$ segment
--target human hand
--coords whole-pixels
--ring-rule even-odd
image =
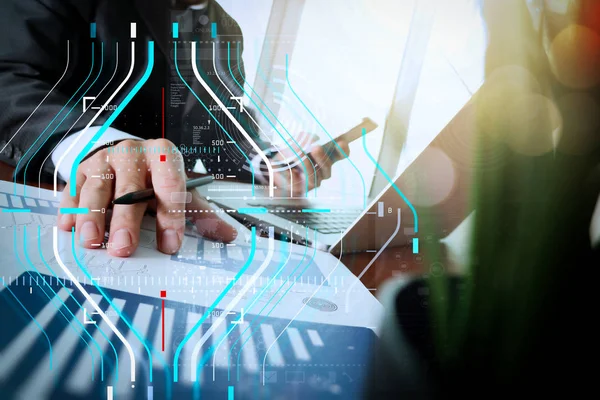
[[[139,243],[141,225],[144,214],[148,207],[156,211],[156,236],[159,250],[169,255],[178,251],[181,245],[185,228],[186,215],[194,222],[200,234],[210,239],[227,242],[235,240],[238,232],[214,213],[209,212],[211,208],[206,200],[202,198],[193,189],[190,203],[185,201],[191,196],[185,194],[186,175],[182,158],[173,143],[165,139],[143,141],[125,140],[110,148],[100,149],[82,162],[77,171],[77,193],[75,197],[69,196],[69,187],[74,182],[68,182],[59,207],[79,207],[91,210],[108,209],[112,204],[112,200],[128,193],[153,187],[156,196],[156,200],[130,205],[114,205],[110,222],[109,240],[106,246],[111,255],[125,257],[132,255]],[[80,244],[87,248],[97,248],[103,243],[106,224],[105,214],[98,212],[90,212],[86,214],[59,214],[59,228],[68,231],[74,226]],[[161,153],[167,159],[163,162],[159,161]]]
[[[307,191],[319,186],[323,180],[331,178],[331,170],[334,163],[345,158],[345,157],[336,146],[333,151],[329,150],[329,155],[326,147],[314,143],[319,139],[316,135],[306,134],[301,134],[297,141],[300,147],[295,144],[291,144],[293,151],[288,147],[281,149],[273,159],[280,167],[289,164],[290,168],[279,171],[274,177],[275,183],[281,195],[285,196],[289,195],[295,197],[304,195]],[[336,141],[347,157],[351,153],[347,142],[343,140]],[[299,162],[297,154],[301,157],[303,161]]]

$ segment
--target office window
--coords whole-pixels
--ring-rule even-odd
[[[368,135],[368,145],[372,154],[377,157],[382,138],[386,115],[390,107],[413,11],[414,1],[364,0],[306,0],[300,22],[289,70],[291,83],[297,94],[334,138],[360,122],[363,117],[369,117],[379,124],[379,128]],[[329,138],[297,100],[286,84],[282,90],[279,119],[297,133],[302,130],[316,133],[324,142]],[[357,173],[347,160],[334,165],[333,178],[317,191],[320,196],[347,194],[362,194],[362,187]],[[360,140],[351,144],[351,159],[363,175],[368,193],[375,166],[367,159]]]
[[[486,40],[485,26],[477,0],[438,1],[438,7],[422,72],[411,116],[406,146],[399,163],[397,172],[403,170],[435,137],[466,103],[483,83]]]
[[[258,63],[265,37],[273,4],[273,0],[217,0],[223,8],[239,25],[243,33],[244,39],[244,56],[245,72],[247,85],[254,85]],[[235,46],[233,46],[231,51],[235,51]]]
[[[241,26],[245,42],[244,60],[246,65],[247,91],[263,109],[257,115],[263,129],[281,149],[286,147],[284,142],[293,143],[288,133],[301,142],[301,131],[318,134],[321,143],[330,139],[291,91],[285,79],[286,64],[285,55],[281,51],[269,55],[270,43],[284,43],[289,57],[288,71],[293,90],[333,137],[337,136],[360,122],[363,117],[371,117],[380,127],[368,135],[368,150],[376,160],[381,147],[386,118],[391,107],[409,32],[422,27],[411,25],[417,0],[284,0],[295,7],[291,17],[273,11],[277,5],[273,0],[220,0],[219,2]],[[405,149],[395,170],[386,171],[391,177],[411,162],[460,109],[482,83],[485,48],[485,31],[477,0],[460,0],[450,1],[435,0],[438,6],[412,110]],[[332,180],[318,190],[319,197],[331,196],[360,199],[363,190],[358,174],[348,160],[334,165]],[[351,144],[351,160],[363,176],[368,194],[376,168],[365,153],[361,140]],[[289,31],[290,19],[298,18],[292,22],[294,34],[273,35],[277,26]],[[262,105],[261,98],[274,111],[275,117]],[[252,86],[258,93],[252,92],[247,85]]]

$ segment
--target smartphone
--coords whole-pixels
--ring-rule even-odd
[[[323,148],[326,154],[329,154],[329,156],[332,161],[336,161],[343,158],[334,142],[342,140],[350,143],[362,137],[363,129],[368,133],[376,129],[379,126],[374,121],[367,117],[365,117],[360,124],[357,125],[346,132],[338,136],[332,140],[322,145]]]

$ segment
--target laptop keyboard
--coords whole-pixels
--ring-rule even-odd
[[[337,233],[345,231],[362,213],[362,209],[332,210],[328,212],[307,212],[299,210],[297,206],[264,205],[270,212],[285,219],[310,228],[324,234]]]

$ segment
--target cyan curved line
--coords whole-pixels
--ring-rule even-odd
[[[274,91],[277,89],[271,87],[270,82],[269,84],[266,80],[265,82],[266,86],[272,91],[272,96],[278,101],[280,105],[285,104],[290,104],[291,102],[291,98],[278,91]],[[302,120],[302,118],[299,113],[298,113],[294,107],[290,107],[289,109],[294,116],[297,120]],[[260,74],[258,75],[263,79],[264,82],[265,78]],[[275,83],[278,83],[279,80],[276,81],[274,80]],[[281,80],[281,82],[285,83],[285,81]]]
[[[235,96],[230,89],[222,80],[219,75],[215,60],[215,44],[213,41],[213,56],[212,61],[214,76],[218,79],[219,83],[216,84],[214,80],[211,76],[207,75],[207,71],[198,67],[198,71],[207,85],[221,98],[224,95]],[[237,120],[244,128],[248,133],[254,135],[255,139],[261,140],[261,133],[268,142],[269,139],[267,135],[262,131],[250,114],[247,114],[249,118],[255,125],[253,126],[246,120],[242,118]],[[272,158],[271,161],[270,159],[271,165],[275,165]],[[240,110],[240,116],[242,113]]]
[[[243,156],[247,160],[251,170],[252,180],[252,197],[255,193],[255,172],[251,161],[249,158],[233,138],[206,106],[195,92],[185,80],[182,76],[179,69],[177,55],[177,40],[174,43],[174,60],[176,71],[180,79],[188,89],[194,96],[198,101],[229,139]],[[175,365],[175,370],[177,370],[177,365]]]
[[[265,114],[251,96],[245,91],[244,86],[238,82],[231,68],[230,51],[230,44],[228,41],[228,66],[232,79],[255,106],[260,113],[264,116],[266,121],[268,122],[283,141],[290,149],[298,159],[299,163],[303,168],[306,179],[306,197],[308,197],[308,172],[305,165],[302,161],[302,157],[293,149],[283,137],[276,127]],[[301,147],[294,138],[275,116],[276,120],[279,124],[287,133],[300,150]],[[251,90],[265,106],[266,109],[273,115],[274,115],[270,109],[258,95],[254,91],[252,87],[248,85]],[[315,189],[316,189],[317,177],[316,169],[309,157],[308,159],[312,166],[315,178]],[[238,70],[240,70],[239,61],[238,62]],[[238,52],[238,61],[239,59],[239,50]],[[240,76],[245,80],[240,73]],[[315,191],[315,197],[316,195],[316,190]]]
[[[277,301],[267,313],[267,314],[254,324],[254,321],[244,332],[253,325],[255,326],[250,333],[248,337],[244,342],[240,348],[237,359],[237,381],[239,381],[240,375],[240,358],[242,350],[245,345],[250,339],[254,334],[266,317],[267,318],[276,307],[283,299],[295,284],[298,278],[302,277],[314,259],[316,254],[316,248],[315,246],[312,256],[310,260],[301,272],[299,276],[294,278],[293,282],[289,286],[278,301]],[[275,296],[283,287],[286,283],[282,283],[282,284],[264,306],[259,313],[259,316],[268,305]],[[315,244],[316,242],[317,231],[315,231]],[[239,336],[242,337],[243,333]],[[299,265],[303,262],[301,261]]]
[[[399,207],[397,210],[397,222],[396,227],[394,231],[373,257],[346,290],[345,299],[345,312],[349,314],[350,301],[350,297],[352,290],[361,280],[365,273],[366,273],[388,246],[397,235],[400,229],[401,225],[401,210]]]
[[[220,336],[217,340],[212,343],[218,343],[211,345],[196,367],[195,374],[197,378],[194,382],[193,387],[193,400],[200,400],[200,388],[202,376],[201,371],[202,367],[207,364],[206,362],[218,349],[227,336],[235,329],[236,325],[232,324],[227,331]],[[241,310],[249,311],[265,290],[264,289],[257,295],[253,296],[250,302],[250,305]],[[292,251],[290,245],[290,251],[286,260],[282,263],[277,272],[277,274],[279,273],[286,263],[286,261],[290,259]],[[266,260],[270,264],[272,259],[272,255],[274,251],[269,244],[269,254]],[[215,365],[213,362],[213,375],[215,371]],[[238,320],[238,324],[243,317],[243,316]],[[265,265],[264,261],[260,268]],[[274,280],[270,279],[268,284]],[[271,235],[269,240],[272,240]]]
[[[42,227],[38,226],[38,250],[41,260],[45,266],[52,274],[56,278],[58,282],[69,294],[72,299],[77,305],[80,309],[84,309],[82,305],[76,298],[68,288],[64,284],[53,270],[46,261],[43,255],[41,248],[41,228]],[[111,347],[115,355],[115,366],[116,374],[118,377],[118,356],[116,350],[111,342],[100,326],[95,326]],[[103,354],[96,340],[91,336],[90,336],[97,346],[101,354]],[[103,369],[102,371],[102,381],[104,376]]]
[[[398,194],[406,203],[411,210],[413,214],[414,218],[414,232],[417,233],[418,231],[418,216],[416,210],[412,204],[401,191],[397,187],[394,182],[380,166],[370,153],[366,145],[366,129],[363,128],[362,133],[362,141],[364,150],[366,154],[376,167],[382,174],[385,178],[391,185]]]
[[[242,88],[247,84],[249,88],[275,119],[277,122],[284,130],[292,140],[299,148],[303,152],[302,148],[293,135],[291,135],[285,126],[277,117],[264,101],[255,91],[251,85],[246,81],[245,76],[241,69],[239,61],[236,65],[241,78],[243,81],[241,86]],[[315,174],[315,196],[317,186],[316,169],[314,164],[310,158],[307,158],[312,167]],[[237,60],[240,60],[241,58],[239,50],[240,48],[240,44],[238,41],[236,44],[236,54]],[[228,65],[231,71],[229,56],[229,47],[228,50]],[[248,96],[252,102],[253,101],[251,97],[252,96]],[[299,159],[301,161],[300,157],[294,152]],[[236,80],[234,75],[232,74],[233,79]],[[292,108],[292,112],[296,112]],[[259,111],[263,112],[259,108]],[[253,102],[255,105],[257,104]],[[264,117],[268,120],[268,118]]]
[[[220,98],[202,76],[197,66],[197,49],[196,42],[192,42],[191,52],[193,60],[192,61],[192,69],[196,79],[219,106],[223,112],[238,130],[261,159],[265,164],[268,170],[269,190],[269,197],[274,197],[274,178],[272,165],[269,159],[263,150],[256,141],[259,136],[249,134],[247,130],[248,126],[244,127],[240,121],[229,111],[228,107],[224,104]]]
[[[273,91],[273,97],[279,100],[279,104],[287,104],[291,103],[291,99],[285,95],[281,92]],[[289,108],[298,120],[302,120],[302,119],[292,106]],[[273,78],[273,82],[276,83],[286,84],[286,80],[281,79],[277,78]],[[328,148],[325,152],[326,157],[330,157],[333,153],[333,148]],[[266,82],[268,87],[270,87],[269,83]],[[348,158],[346,154],[345,154],[347,159]]]
[[[67,113],[63,118],[56,126],[52,132],[48,135],[44,141],[31,157],[27,163],[24,169],[24,182],[27,182],[26,176],[29,165],[33,159],[44,145],[62,124],[72,111],[95,84],[99,78],[103,70],[104,58],[104,43],[101,43],[101,63],[96,77],[93,82],[89,85],[85,91],[73,105]],[[27,186],[26,184],[24,187],[24,196],[25,192]]]
[[[242,80],[243,80],[242,84],[239,83],[231,70],[230,59],[230,45],[228,42],[228,66],[233,79],[261,113],[277,133],[298,159],[298,163],[302,166],[306,177],[306,196],[308,196],[308,173],[306,167],[302,161],[302,157],[293,149],[283,137],[275,126],[271,122],[267,116],[263,113],[261,109],[252,98],[244,89],[244,85],[248,84],[248,87],[252,92],[266,108],[270,114],[274,117],[276,121],[284,130],[301,151],[304,153],[301,146],[282,123],[276,116],[260,96],[256,93],[251,85],[247,83],[238,61],[237,65],[238,71]],[[307,158],[313,169],[315,183],[314,187],[315,193],[315,198],[317,195],[317,175],[316,168],[311,158],[307,156]],[[236,45],[236,55],[238,60],[240,60],[239,47],[239,41]]]
[[[266,85],[271,91],[272,92],[274,97],[279,97],[283,98],[283,94],[277,91],[272,87],[271,83],[266,76],[260,65],[260,63],[258,63],[257,69],[257,73],[261,78]],[[294,108],[290,108],[291,111],[298,120],[302,120],[302,119],[299,114],[298,114]],[[270,57],[271,53],[266,53],[265,57],[267,58]],[[273,78],[273,82],[278,83],[278,80],[274,79]]]
[[[253,117],[252,113],[248,112],[246,114],[248,118],[254,124],[253,128],[249,122],[240,119],[240,123],[246,126],[246,130],[253,132],[258,139],[260,139],[262,134],[267,142],[271,142],[270,138],[259,125]],[[216,46],[214,41],[212,44],[212,61],[214,73],[220,84],[229,94],[231,97],[235,97],[230,88],[224,83],[219,74],[219,70],[216,65]],[[275,160],[271,157],[270,162],[274,172],[286,171],[290,170],[290,163],[285,160]],[[200,71],[205,81],[209,84],[213,83],[211,86],[215,86],[214,83],[203,71]],[[280,150],[276,143],[271,143],[276,152],[280,152]],[[292,182],[294,177],[290,174],[290,189],[293,188]],[[283,164],[287,167],[278,167]],[[240,116],[242,112],[240,111]]]
[[[265,287],[250,300],[249,304],[244,309],[245,314],[249,312],[258,300],[278,277],[281,273],[287,264],[291,256],[292,252],[292,247],[290,244],[288,258],[282,261],[282,262],[275,274],[270,278]],[[206,362],[214,352],[218,350],[218,347],[221,343],[237,326],[237,324],[232,324],[227,332],[221,335],[217,342],[218,344],[216,347],[214,344],[210,347],[201,360],[197,368],[197,376],[200,376],[199,372]],[[239,324],[242,317],[241,317],[237,321]],[[228,358],[228,371],[229,369],[229,356]]]
[[[88,109],[94,105],[97,99],[101,96],[104,91],[111,83],[115,76],[118,69],[119,62],[118,41],[115,44],[115,67],[112,75],[101,90],[97,93],[95,97],[88,106]],[[64,140],[71,132],[72,130],[82,117],[87,113],[87,108],[69,128],[64,134],[61,139],[57,142],[51,151],[49,151],[46,157],[41,163],[42,167],[50,157],[55,150]],[[42,168],[39,169],[38,176],[38,182],[39,194],[41,198],[41,180]]]
[[[330,278],[332,273],[334,272],[341,262],[341,258],[343,255],[343,237],[340,233],[340,240],[342,241],[341,250],[335,265],[334,267],[325,278],[325,279],[317,289],[313,293],[309,299],[311,299],[320,289],[323,285],[327,281],[331,282]],[[310,321],[311,316],[319,311],[315,308],[311,308],[308,312],[304,312],[305,319]],[[291,322],[289,322],[282,332],[284,332],[294,320],[297,317],[294,317]],[[279,348],[283,348],[282,344]],[[279,339],[277,337],[276,341]],[[304,306],[301,307],[304,308]]]
[[[103,354],[98,345],[92,337],[66,305],[58,296],[57,294],[46,281],[39,271],[31,261],[28,255],[27,248],[26,226],[23,226],[23,247],[25,259],[28,263],[42,280],[45,285],[50,289],[54,296],[52,298],[43,288],[43,286],[39,286],[40,289],[57,310],[63,317],[68,325],[75,331],[88,348],[89,349],[92,361],[92,382],[94,379],[95,369],[95,365],[93,353],[88,343],[84,338],[71,324],[68,318],[60,309],[64,307],[87,335],[95,344],[100,354],[101,366],[101,380],[104,381],[104,369]],[[19,263],[27,273],[31,275],[26,269],[18,255],[16,247],[16,227],[14,227],[14,239],[15,255]],[[56,298],[62,305],[60,308],[53,303],[53,298]]]
[[[215,42],[212,43],[213,56],[212,58],[214,74],[218,80],[220,84],[220,86],[214,84],[214,82],[207,74],[206,76],[206,71],[199,70],[205,80],[214,88],[223,87],[228,92],[230,96],[234,97],[234,95],[230,88],[224,83],[219,74],[219,70],[216,65],[216,49]],[[247,113],[248,119],[252,122],[254,127],[247,121],[240,120],[239,122],[245,125],[247,130],[251,131],[260,139],[262,135],[267,142],[270,142],[270,138],[259,125],[253,117],[251,113]],[[271,160],[272,165],[277,165],[284,164],[284,161]],[[279,152],[279,149],[276,144],[273,144],[275,149]],[[288,168],[289,170],[289,163],[287,163]]]
[[[123,111],[133,98],[147,81],[152,72],[154,64],[154,41],[148,41],[148,60],[146,69],[144,74],[142,77],[110,116],[78,155],[75,159],[71,170],[70,181],[72,182],[76,182],[76,173],[79,165],[83,159],[89,152],[93,146],[93,144],[99,140],[103,134]],[[76,185],[74,184],[70,186],[70,194],[73,198],[76,194]]]
[[[34,148],[37,142],[50,127],[62,112],[68,105],[86,83],[89,79],[93,71],[94,65],[94,44],[92,41],[91,62],[91,67],[87,77],[81,85],[77,90],[60,110],[36,139],[27,150],[17,163],[14,171],[18,171],[21,162],[26,156],[32,148]],[[13,179],[14,181],[14,195],[17,195],[17,188],[16,184],[17,176],[15,172]],[[25,196],[26,185],[25,185],[23,190]]]
[[[115,311],[120,318],[134,334],[144,347],[149,357],[149,379],[151,383],[153,377],[152,366],[152,359],[151,350],[152,346],[147,344],[145,340],[134,327],[133,325],[119,309],[114,304],[101,287],[97,285],[93,278],[84,265],[79,260],[75,247],[75,229],[73,226],[71,236],[71,246],[73,257],[76,263],[85,275],[96,289]],[[161,361],[165,366],[165,373],[168,378],[168,368],[165,361],[161,356]],[[136,362],[133,359],[132,362]]]
[[[296,98],[300,102],[304,108],[311,116],[315,121],[333,142],[338,150],[350,163],[357,172],[360,178],[363,188],[363,193],[364,207],[366,208],[367,204],[367,200],[366,187],[364,179],[360,171],[355,164],[351,161],[349,157],[337,142],[333,138],[330,134],[316,117],[313,113],[306,105],[293,88],[289,79],[288,59],[288,55],[286,53],[286,81],[292,93]]]
[[[201,326],[222,299],[231,289],[245,272],[251,264],[254,258],[256,246],[256,229],[253,225],[251,228],[251,239],[252,237],[251,251],[248,259],[244,265],[231,281],[220,294],[190,331],[184,338],[179,345],[176,350],[174,358],[174,382],[178,382],[178,362],[180,354],[184,346],[194,334]]]
[[[62,75],[46,95],[22,124],[12,136],[4,145],[0,151],[0,153],[3,153],[5,149],[17,135],[39,108],[52,93],[57,86],[58,86],[65,76],[68,70],[70,63],[70,42],[71,41],[67,40],[67,46],[66,65]]]
[[[270,108],[254,90],[252,86],[247,82],[238,61],[237,68],[240,76],[243,81],[241,87],[243,91],[244,84],[247,84],[249,88],[265,107],[278,123],[285,131],[292,140],[304,154],[306,154],[295,138],[289,132],[283,123],[278,119]],[[308,197],[308,176],[306,167],[302,161],[302,159],[291,146],[288,145],[287,141],[280,135],[278,130],[274,128],[275,130],[285,143],[294,153],[298,159],[298,164],[294,164],[294,167],[299,164],[302,166],[306,177],[306,191]],[[314,188],[314,194],[317,198],[318,182],[318,178],[315,165],[310,157],[306,157],[313,169],[315,183]],[[236,55],[238,60],[240,60],[239,46],[240,48],[239,41],[236,46]],[[229,42],[228,44],[228,63],[231,73],[231,69],[229,59]],[[261,109],[257,105],[257,109],[264,115]],[[256,103],[252,100],[251,96],[248,96],[252,102],[256,105]],[[235,82],[235,75],[231,74]],[[295,114],[295,109],[291,111]],[[271,123],[266,116],[264,117]]]
[[[264,357],[262,363],[262,379],[263,387],[265,384],[265,372],[266,360],[271,349],[278,341],[279,339],[298,316],[304,309],[310,301],[317,293],[321,289],[325,282],[329,281],[330,277],[337,268],[341,262],[341,257],[343,253],[341,251],[339,257],[337,260],[337,262],[331,271],[330,270],[325,278],[317,288],[306,301],[303,301],[303,304],[295,315],[291,318],[287,324],[267,349]],[[316,310],[312,311],[316,313]]]
[[[41,326],[36,320],[29,312],[10,288],[10,287],[6,285],[3,277],[0,277],[3,285],[11,294],[27,314],[31,318],[34,323],[40,330],[45,337],[48,344],[49,350],[49,369],[52,370],[53,366],[52,361],[53,357],[52,350],[52,346],[48,336],[44,330]]]
[[[230,361],[231,355],[235,346],[239,341],[247,330],[250,329],[254,322],[250,322],[248,326],[240,335],[236,340],[230,347],[229,352],[227,357],[228,369],[228,381],[230,381]],[[308,247],[304,245],[304,251],[303,256],[289,276],[292,276],[295,272],[300,266],[304,260],[307,252]],[[283,286],[283,283],[275,292],[262,308],[255,316],[259,316],[266,307]],[[239,350],[238,357],[238,365],[239,363],[239,355],[245,344],[245,341]],[[306,234],[306,240],[308,243],[308,228],[305,228]],[[239,365],[238,368],[239,371]]]

